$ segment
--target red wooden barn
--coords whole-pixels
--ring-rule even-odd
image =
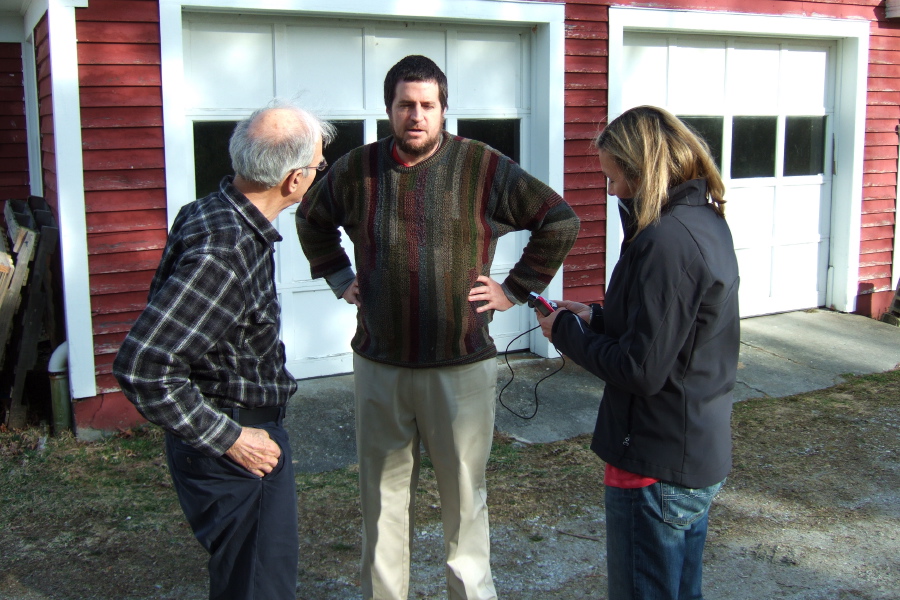
[[[900,18],[893,18],[894,0],[701,0],[639,1],[436,0],[422,4],[383,0],[0,0],[0,199],[44,196],[60,224],[60,255],[57,270],[77,433],[84,438],[140,421],[109,372],[117,347],[141,310],[171,222],[180,206],[213,189],[230,168],[226,148],[233,123],[276,96],[291,97],[337,124],[341,135],[328,151],[331,157],[385,134],[385,113],[379,89],[386,69],[404,54],[425,54],[438,61],[451,80],[447,130],[493,144],[561,192],[582,217],[582,230],[576,246],[548,295],[600,302],[622,238],[617,211],[608,211],[604,180],[590,142],[606,120],[639,103],[664,106],[689,122],[709,143],[728,185],[728,216],[741,266],[743,317],[821,306],[877,317],[887,309],[900,275],[897,228],[898,124],[900,120]],[[352,309],[336,302],[320,281],[312,281],[293,232],[293,213],[285,211],[277,223],[285,238],[277,251],[278,282],[290,368],[298,378],[348,372]],[[530,324],[525,309],[498,314],[491,331],[502,349]],[[498,250],[495,268],[500,278],[528,239],[512,235]],[[546,352],[541,339],[527,337],[509,348]]]

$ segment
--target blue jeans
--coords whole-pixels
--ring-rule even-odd
[[[605,506],[607,525],[607,559],[609,600],[702,600],[702,558],[708,527],[708,509],[724,481],[706,488],[693,489],[660,482],[643,488],[629,489],[606,487]]]

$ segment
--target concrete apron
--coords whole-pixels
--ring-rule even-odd
[[[900,328],[861,316],[822,310],[811,310],[743,319],[741,323],[741,349],[735,394],[736,400],[764,397],[783,397],[832,386],[843,381],[844,376],[886,371],[900,367]],[[567,360],[562,370],[544,381],[539,381],[562,365],[562,358],[543,359],[529,353],[507,355],[515,376],[499,397],[503,404],[523,417],[533,415],[536,406],[535,387],[537,383],[537,414],[529,420],[516,416],[497,402],[496,429],[527,443],[546,443],[592,432],[603,385],[602,381]],[[297,470],[311,472],[332,470],[356,463],[353,382],[352,374],[299,381],[298,391],[291,401],[285,422],[289,432]],[[511,378],[506,355],[500,355],[499,360],[498,393]]]

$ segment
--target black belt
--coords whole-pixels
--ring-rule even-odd
[[[285,409],[282,405],[281,407],[260,407],[251,409],[235,407],[231,408],[221,408],[220,411],[238,423],[243,426],[250,426],[270,422],[280,422],[283,418],[285,413]]]

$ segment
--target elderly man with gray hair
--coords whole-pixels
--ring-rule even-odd
[[[237,124],[229,146],[235,175],[223,178],[219,190],[182,208],[173,224],[161,262],[152,281],[147,306],[124,341],[114,362],[114,373],[127,397],[148,420],[166,429],[166,453],[170,471],[182,508],[198,540],[209,553],[210,599],[295,599],[298,559],[297,497],[288,437],[282,425],[286,403],[297,388],[295,380],[286,369],[284,348],[279,338],[280,313],[274,282],[274,243],[282,239],[272,222],[282,210],[300,201],[324,163],[322,148],[333,136],[333,127],[293,105],[276,102]]]

